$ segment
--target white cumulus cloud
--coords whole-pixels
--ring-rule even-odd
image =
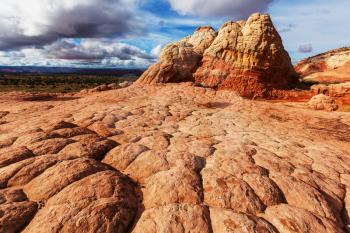
[[[157,58],[160,56],[163,49],[165,45],[164,44],[160,44],[158,45],[151,50],[151,55],[152,55]]]
[[[51,43],[62,38],[84,38],[119,37],[126,35],[129,33],[137,34],[143,31],[143,23],[137,15],[138,5],[138,0],[2,0],[0,14],[0,50],[7,50],[31,45],[40,46]]]

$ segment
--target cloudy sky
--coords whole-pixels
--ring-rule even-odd
[[[1,0],[0,17],[0,65],[72,66],[95,67],[144,68],[155,62],[163,46],[172,41],[177,40],[192,33],[196,27],[209,24],[217,29],[224,21],[244,19],[254,12],[265,12],[270,13],[275,25],[283,38],[285,47],[292,57],[293,62],[312,55],[335,48],[350,45],[350,17],[348,13],[350,6],[350,0],[200,0],[24,0]]]

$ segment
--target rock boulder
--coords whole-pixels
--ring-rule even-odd
[[[309,107],[315,110],[319,110],[334,111],[338,109],[338,106],[333,98],[322,94],[321,94],[314,96],[308,103]]]

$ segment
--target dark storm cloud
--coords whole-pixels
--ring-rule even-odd
[[[131,32],[136,33],[141,32],[142,28],[139,21],[135,17],[134,12],[131,12],[123,8],[122,4],[110,3],[113,1],[107,1],[105,0],[97,4],[78,6],[68,11],[62,11],[58,12],[54,19],[55,24],[50,28],[50,32],[63,37],[86,38],[117,36],[122,36]]]
[[[33,20],[33,27],[39,27],[40,31],[33,36],[25,33],[25,29],[18,27],[27,20],[24,16],[20,16],[22,12],[18,12],[18,16],[2,19],[0,14],[0,50],[10,50],[28,46],[32,46],[39,47],[53,42],[59,39],[66,38],[98,38],[121,37],[128,35],[138,35],[144,33],[144,27],[142,22],[136,15],[135,9],[130,9],[126,0],[95,0],[91,0],[84,3],[80,1],[72,7],[57,7],[53,13],[49,12],[44,18],[42,17],[37,20]],[[59,6],[63,4],[56,0]]]
[[[26,36],[19,34],[15,34],[11,35],[0,35],[0,51],[3,50],[1,51],[11,50],[23,47],[30,46],[40,47],[46,44],[51,43],[56,40],[57,40],[58,37],[53,35],[33,36]]]
[[[104,59],[109,59],[113,58],[121,61],[134,60],[136,59],[145,60],[152,62],[154,61],[155,57],[150,55],[136,47],[131,45],[110,41],[87,39],[78,44],[68,42],[64,40],[56,42],[43,48],[43,52],[48,58],[53,59],[73,60],[77,60],[89,62],[98,62]]]

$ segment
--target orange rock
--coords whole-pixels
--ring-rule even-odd
[[[38,212],[31,223],[27,226],[23,232],[32,232],[43,233],[48,231],[53,232],[115,232],[122,233],[126,232],[128,228],[131,224],[137,212],[138,206],[138,202],[132,182],[117,172],[113,171],[104,171],[86,177],[76,182],[69,186],[61,192],[48,200],[44,207]]]
[[[303,60],[299,62],[295,67],[296,70],[300,75],[304,81],[317,83],[328,84],[337,83],[350,82],[350,47],[345,47],[326,52]]]
[[[141,84],[145,84],[166,83],[170,82],[177,83],[175,82],[193,81],[193,73],[198,66],[201,56],[195,52],[192,45],[186,42],[177,42],[179,43],[169,44],[163,51],[159,63],[152,66],[135,82]]]
[[[193,35],[185,38],[179,42],[170,45],[164,49],[159,62],[148,69],[140,78],[137,83],[142,84],[175,82],[194,81],[196,85],[221,89],[228,89],[236,91],[242,96],[251,97],[263,97],[271,95],[272,89],[289,89],[298,82],[297,76],[291,63],[291,59],[283,46],[282,41],[269,16],[256,13],[249,17],[248,21],[230,22],[225,23],[217,33],[210,27],[202,27],[197,29]]]
[[[61,162],[50,168],[40,175],[24,186],[24,190],[27,195],[31,200],[40,201],[44,201],[48,199],[60,191],[68,185],[87,176],[101,171],[108,170],[108,167],[95,161],[91,159],[77,159],[73,160],[69,160]]]
[[[283,89],[287,89],[297,82],[296,74],[291,63],[291,59],[283,46],[282,41],[271,20],[268,15],[253,14],[246,22],[229,22],[223,25],[220,29],[218,35],[210,47],[205,51],[202,64],[196,72],[195,77],[196,84],[208,87],[212,87],[222,89],[228,89],[237,91],[240,95],[250,97],[265,97],[272,88]]]
[[[262,218],[257,217],[240,213],[236,213],[232,211],[226,209],[214,208],[210,208],[210,215],[212,224],[213,232],[217,233],[222,232],[241,232],[262,233],[260,232],[277,233],[278,231],[272,225]]]
[[[319,217],[305,210],[294,207],[290,205],[282,204],[281,205],[269,207],[264,214],[264,218],[270,222],[276,227],[279,232],[291,233],[298,232],[315,232],[338,233],[343,233],[344,231],[342,228],[327,218]]]
[[[136,227],[131,231],[134,233],[145,233],[162,232],[173,233],[184,232],[203,233],[207,233],[212,232],[210,228],[210,221],[209,212],[207,208],[200,205],[180,204],[173,204],[155,208],[149,209],[142,213],[141,217],[137,223]]]
[[[338,109],[338,106],[333,98],[322,94],[320,94],[311,98],[307,105],[311,106],[309,107],[315,110],[319,110],[334,111]]]
[[[144,204],[146,209],[159,206],[164,206],[170,204],[177,203],[200,204],[202,200],[201,184],[200,177],[194,172],[186,168],[181,168],[177,167],[167,171],[163,171],[156,174],[152,176],[147,179],[144,191]]]
[[[12,233],[17,232],[35,233],[58,232],[215,232],[294,232],[299,233],[312,232],[340,233],[350,229],[350,172],[349,147],[350,115],[345,112],[328,113],[309,109],[306,104],[284,101],[252,101],[240,97],[232,91],[198,87],[185,83],[170,83],[159,85],[136,85],[107,92],[89,93],[79,99],[61,101],[60,94],[54,102],[40,101],[24,101],[16,99],[16,93],[0,93],[0,116],[5,123],[0,124],[0,140],[15,142],[4,144],[0,152],[0,232]]]

